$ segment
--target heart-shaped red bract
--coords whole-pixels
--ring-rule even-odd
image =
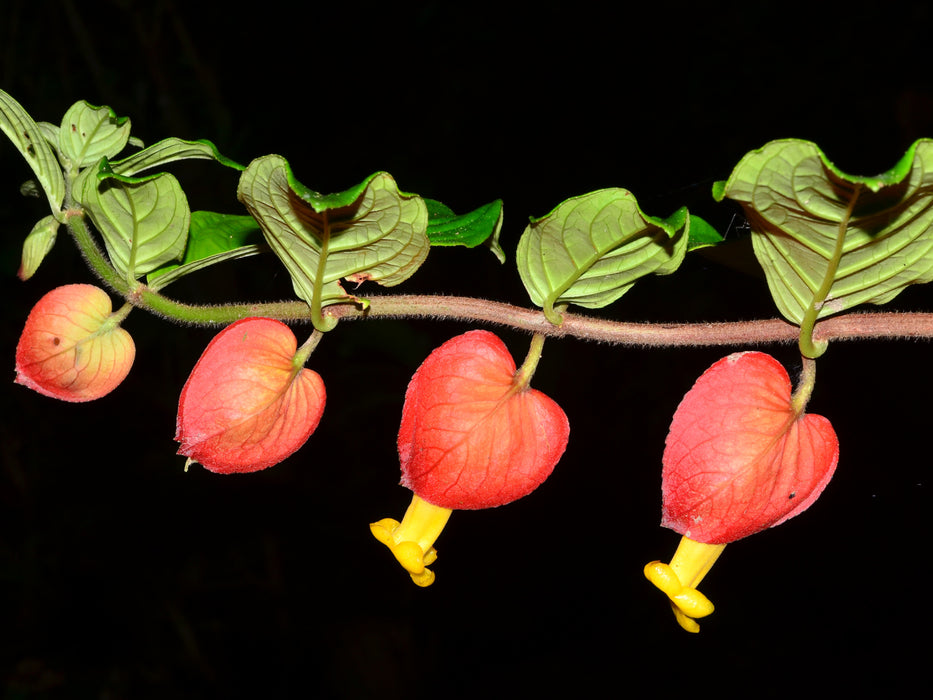
[[[407,389],[398,441],[403,484],[427,502],[449,509],[479,509],[503,505],[530,493],[548,477],[566,448],[570,425],[562,409],[544,393],[516,385],[516,366],[504,343],[490,331],[474,330],[451,339],[433,351],[415,373]]]
[[[735,353],[713,364],[697,381],[675,411],[663,458],[663,525],[700,543],[719,544],[731,542],[781,523],[809,508],[830,481],[838,460],[838,439],[829,421],[820,415],[796,414],[791,402],[791,384],[784,367],[769,355],[758,352]]]
[[[208,470],[219,473],[242,473],[258,471],[278,463],[301,447],[319,424],[325,405],[325,387],[317,372],[294,366],[297,344],[293,332],[280,321],[263,318],[248,318],[233,323],[218,334],[207,347],[187,380],[180,397],[175,439],[181,443],[178,452],[201,464]]]
[[[85,284],[60,286],[44,295],[30,312],[16,349],[16,382],[47,396],[71,402],[84,402],[99,398],[111,392],[127,377],[135,358],[135,345],[130,335],[117,325],[107,326],[113,308],[109,296],[100,288]]]

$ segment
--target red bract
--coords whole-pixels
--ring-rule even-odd
[[[569,435],[569,424],[565,414],[554,401],[542,393],[516,382],[516,365],[502,341],[489,331],[475,330],[453,338],[434,350],[414,375],[407,389],[398,441],[403,484],[431,504],[450,509],[478,509],[503,505],[530,493],[547,478],[565,450]]]
[[[324,383],[316,372],[302,367],[295,359],[297,343],[292,331],[282,322],[263,318],[249,318],[235,322],[219,333],[206,348],[183,388],[179,403],[176,438],[181,444],[178,453],[216,473],[253,472],[277,464],[301,447],[318,425],[325,406]]]
[[[135,356],[135,345],[130,335],[111,317],[112,307],[110,297],[101,289],[87,284],[74,284],[56,288],[43,296],[30,312],[16,350],[16,382],[47,396],[71,402],[84,402],[99,398],[109,393],[123,381],[131,369]]]
[[[782,365],[769,355],[758,352],[735,353],[715,363],[699,379],[680,404],[674,416],[663,456],[663,525],[701,543],[725,544],[781,523],[809,508],[832,477],[838,458],[838,441],[830,422],[822,416],[797,413],[792,405],[790,380]]]

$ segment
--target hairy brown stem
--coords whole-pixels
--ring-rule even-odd
[[[368,305],[365,309],[353,304],[341,304],[324,307],[323,315],[337,320],[386,319],[431,319],[489,323],[556,338],[569,337],[619,345],[653,347],[732,346],[795,342],[798,338],[799,328],[781,319],[709,323],[641,323],[623,322],[564,312],[561,326],[551,324],[540,309],[532,309],[477,298],[436,295],[380,295],[367,298]],[[235,304],[216,306],[192,305],[172,300],[141,285],[127,296],[130,303],[177,322],[204,326],[228,324],[246,316],[263,316],[291,323],[312,321],[308,304],[298,301]],[[817,324],[813,337],[817,340],[835,340],[913,338],[933,338],[933,313],[853,313],[827,319]]]
[[[554,337],[573,337],[600,342],[633,346],[691,346],[750,345],[768,343],[791,343],[798,339],[799,327],[779,319],[773,319],[737,322],[662,324],[621,322],[570,313],[563,313],[563,322],[559,327],[549,323],[540,310],[523,308],[503,303],[466,297],[404,295],[369,297],[370,306],[364,311],[349,305],[331,306],[326,312],[342,320],[366,318],[429,318],[439,320],[481,321]],[[854,313],[828,319],[817,324],[814,338],[820,340],[846,340],[872,338],[933,338],[933,313]]]

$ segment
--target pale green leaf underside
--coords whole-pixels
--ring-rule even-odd
[[[51,250],[55,242],[60,224],[52,215],[43,218],[36,223],[24,242],[18,276],[23,280],[29,279],[36,271],[46,256]]]
[[[65,194],[65,183],[61,167],[38,125],[22,107],[7,93],[0,89],[0,129],[20,152],[32,169],[48,200],[53,214],[59,215]]]
[[[573,304],[587,308],[601,308],[620,298],[640,278],[649,274],[667,274],[677,269],[686,254],[689,230],[689,216],[684,208],[666,220],[644,216],[631,192],[620,188],[609,188],[566,200],[545,217],[531,222],[518,242],[517,259],[521,279],[533,303],[543,308],[551,321],[559,324],[559,317],[553,310],[557,304]]]
[[[163,173],[142,182],[133,184],[118,181],[114,177],[99,182],[94,167],[82,171],[75,183],[76,194],[103,238],[111,262],[118,271],[130,278],[137,278],[171,261],[180,259],[184,251],[190,222],[190,212],[186,198],[177,180],[171,174]]]
[[[180,265],[166,265],[151,272],[147,278],[147,282],[152,290],[156,291],[163,288],[187,275],[220,263],[253,256],[268,251],[264,244],[248,244],[232,249],[209,255],[192,258],[190,261],[186,260]]]
[[[832,276],[831,288],[816,317],[820,318],[866,303],[880,304],[892,300],[906,285],[933,280],[933,206],[933,139],[917,141],[893,169],[876,177],[850,177],[833,166],[814,143],[798,140],[777,140],[745,156],[728,179],[714,190],[717,198],[728,197],[741,203],[751,224],[754,251],[764,270],[775,303],[784,317],[799,325],[828,275]],[[860,189],[844,235],[841,251],[834,274],[831,266],[841,227],[856,188]]]
[[[158,142],[120,161],[112,161],[110,165],[114,173],[126,177],[134,176],[142,171],[156,167],[161,167],[169,163],[182,160],[214,160],[226,166],[242,171],[244,167],[220,154],[215,145],[207,140],[188,141],[172,137]]]
[[[371,280],[385,286],[395,286],[411,276],[426,258],[430,245],[427,235],[427,208],[419,196],[401,194],[389,173],[377,173],[346,193],[321,196],[303,187],[293,178],[286,160],[280,156],[268,155],[253,161],[241,175],[237,196],[258,222],[269,245],[289,271],[297,295],[311,305],[313,299],[315,279],[321,274],[321,305],[337,303],[351,298],[340,285],[341,278],[356,282]],[[326,245],[326,255],[321,266],[321,257]]]
[[[77,168],[83,168],[98,162],[103,158],[111,158],[121,152],[129,139],[131,123],[128,118],[117,118],[114,112],[108,107],[97,107],[82,101],[74,104],[64,115],[59,131],[59,146],[64,156]]]

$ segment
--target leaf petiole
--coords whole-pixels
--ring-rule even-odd
[[[805,358],[815,359],[824,353],[828,346],[827,341],[814,341],[812,336],[817,318],[832,288],[843,252],[846,232],[863,185],[859,182],[854,184],[853,192],[843,217],[839,224],[838,233],[833,251],[828,263],[822,284],[815,293],[801,323],[799,343],[800,351]]]
[[[315,329],[321,332],[326,332],[333,329],[337,324],[337,319],[333,317],[324,318],[322,308],[323,284],[331,234],[331,227],[330,218],[326,210],[322,214],[321,245],[317,267],[313,282],[313,289],[311,305],[311,318]]]

